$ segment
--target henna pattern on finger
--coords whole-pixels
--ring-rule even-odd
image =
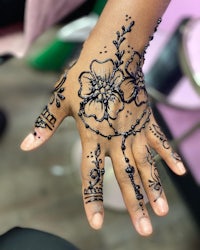
[[[139,206],[142,211],[143,215],[144,216],[145,216],[145,212],[143,199],[143,195],[140,191],[141,188],[140,185],[136,184],[135,181],[134,174],[135,176],[135,168],[129,164],[128,165],[125,170],[126,174],[127,173],[132,185],[135,192],[136,198],[139,202]],[[128,158],[126,158],[126,161],[129,162]]]
[[[93,152],[90,152],[90,156],[89,154],[87,157],[92,159],[92,163],[94,164],[94,168],[90,171],[90,176],[89,185],[88,187],[84,189],[84,195],[85,203],[89,203],[95,201],[103,201],[103,176],[105,172],[105,169],[100,167],[102,160],[100,157],[101,150],[100,149],[100,144],[97,144],[97,147],[93,155]]]
[[[151,169],[151,178],[153,178],[148,180],[149,184],[149,188],[150,188],[155,191],[159,193],[158,194],[156,198],[154,200],[155,203],[157,200],[161,195],[163,191],[163,189],[161,183],[161,182],[158,171],[155,165],[155,162],[153,154],[150,148],[146,145],[147,157],[146,157]]]
[[[49,130],[53,130],[54,126],[55,126],[56,120],[55,116],[51,113],[50,112],[48,108],[48,106],[46,106],[41,114],[37,119],[35,123],[35,127],[46,128],[51,129]]]
[[[129,165],[128,166],[125,170],[128,175],[128,176],[130,179],[132,185],[134,189],[136,195],[136,199],[138,200],[142,200],[143,198],[143,194],[141,194],[140,190],[141,188],[139,184],[138,186],[135,182],[134,178],[135,168],[133,166]]]
[[[125,161],[128,164],[126,168],[125,167],[125,172],[127,173],[130,180],[135,193],[136,198],[139,202],[139,206],[141,209],[143,213],[143,215],[145,215],[144,208],[143,195],[140,190],[141,189],[140,185],[136,184],[135,179],[135,169],[134,167],[130,165],[130,161],[128,157],[126,155],[126,147],[125,143],[126,141],[127,135],[124,135],[122,141],[121,149],[123,153]]]
[[[35,123],[35,127],[46,128],[50,129],[48,130],[53,130],[54,127],[57,119],[56,118],[49,110],[48,106],[45,106],[45,107],[40,115],[36,120]],[[53,91],[52,95],[50,99],[49,105],[51,105],[55,104],[57,108],[60,108],[61,106],[61,101],[65,100],[65,96],[63,95],[64,89],[63,85],[65,82],[67,78],[67,74],[65,73],[61,79],[56,85]],[[37,134],[35,131],[32,135],[37,136]],[[39,136],[38,139],[40,139]]]
[[[154,135],[155,136],[159,139],[163,146],[163,148],[167,149],[171,148],[170,147],[169,143],[165,135],[161,130],[161,129],[158,125],[154,124],[148,128],[150,129],[150,130]]]
[[[181,162],[181,158],[178,153],[177,153],[173,151],[172,150],[171,156],[172,154],[172,158],[179,162]]]
[[[38,128],[48,128],[49,130],[53,130],[54,127],[57,120],[55,116],[50,112],[48,106],[45,106],[45,107],[40,115],[36,120],[35,123],[35,127]],[[53,105],[55,102],[56,107],[59,108],[60,108],[61,104],[61,100],[62,102],[65,98],[63,94],[64,90],[64,89],[63,85],[67,78],[66,74],[66,72],[60,81],[59,81],[55,87],[51,97],[49,105]],[[37,132],[34,131],[33,134],[36,138],[37,135]],[[40,137],[37,138],[40,139]]]

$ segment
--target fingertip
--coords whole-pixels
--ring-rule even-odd
[[[159,216],[163,216],[167,215],[169,211],[169,207],[167,202],[166,199],[159,197],[161,198],[158,198],[155,202],[156,206],[153,206],[154,212]]]
[[[103,222],[103,215],[100,213],[95,213],[92,218],[90,222],[91,227],[96,230],[98,230],[102,228]]]
[[[182,162],[178,162],[177,165],[178,173],[176,174],[182,175],[186,174],[186,169]]]
[[[150,236],[153,232],[153,230],[151,222],[149,219],[150,218],[143,217],[141,218],[140,218],[137,225],[136,224],[136,229],[138,233],[142,236],[146,236],[144,237]]]
[[[29,151],[34,149],[41,145],[43,142],[44,144],[44,140],[41,140],[43,139],[39,136],[35,136],[37,135],[35,131],[34,133],[29,133],[22,142],[20,146],[21,150],[25,151]]]
[[[32,149],[32,146],[35,140],[34,136],[31,132],[30,134],[28,134],[22,142],[20,146],[20,148],[24,151],[28,151]]]

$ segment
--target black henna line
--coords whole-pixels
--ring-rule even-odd
[[[94,167],[90,172],[90,178],[88,187],[84,189],[84,196],[85,202],[86,204],[95,201],[102,201],[103,203],[103,176],[105,172],[105,169],[100,167],[102,160],[100,157],[101,150],[100,148],[100,144],[98,144],[93,156],[93,152],[90,152],[90,155],[87,156],[87,158],[91,158],[93,160],[91,161],[94,165]]]
[[[63,85],[65,82],[67,78],[67,77],[66,73],[65,73],[62,78],[55,87],[52,94],[50,101],[50,105],[51,105],[55,102],[57,108],[60,108],[61,104],[61,100],[62,102],[65,98],[65,96],[63,94],[64,90],[65,90],[63,86]]]
[[[49,130],[53,130],[54,126],[55,126],[56,120],[55,116],[51,113],[50,112],[48,108],[48,106],[46,106],[39,117],[36,119],[35,126],[36,127],[44,128],[48,128]]]
[[[158,138],[162,144],[163,148],[166,149],[170,149],[170,146],[168,141],[165,135],[161,130],[161,129],[158,125],[154,124],[151,124],[153,125],[149,127],[150,131],[152,132],[154,136]]]
[[[161,182],[157,168],[155,165],[154,155],[153,154],[150,148],[146,145],[147,156],[146,158],[148,163],[149,163],[151,170],[151,179],[148,180],[149,184],[149,188],[150,188],[155,191],[158,192],[158,196],[154,199],[154,202],[156,202],[158,198],[162,195],[163,190]]]

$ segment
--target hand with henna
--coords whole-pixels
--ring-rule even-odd
[[[37,119],[32,133],[27,136],[21,145],[22,150],[32,150],[40,146],[52,136],[63,119],[69,116],[74,116],[82,143],[82,193],[86,214],[90,225],[95,229],[100,229],[103,223],[104,212],[103,203],[103,178],[106,173],[104,167],[105,155],[111,158],[116,178],[118,182],[128,211],[134,226],[138,233],[144,236],[150,235],[153,231],[152,226],[144,200],[143,187],[155,213],[160,216],[166,215],[168,211],[168,205],[155,163],[153,151],[158,153],[165,161],[171,170],[179,175],[185,174],[185,169],[180,158],[173,150],[155,120],[150,106],[145,86],[142,69],[144,62],[145,53],[153,34],[156,30],[161,17],[166,8],[169,1],[159,0],[125,0],[121,1],[109,0],[106,5],[95,28],[85,42],[79,57],[76,62],[69,70],[64,72],[56,84],[49,102]]]

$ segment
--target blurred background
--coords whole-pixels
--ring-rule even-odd
[[[199,83],[198,72],[200,63],[198,42],[192,41],[199,41],[199,5],[198,0],[186,1],[173,1],[164,16],[161,24],[148,50],[144,70],[153,108],[158,120],[174,146],[183,157],[189,172],[185,177],[176,177],[168,170],[163,162],[159,162],[159,169],[170,207],[170,212],[166,217],[160,218],[155,215],[147,203],[155,233],[151,237],[143,238],[136,233],[131,223],[114,178],[111,163],[107,160],[105,183],[105,220],[103,228],[99,231],[95,231],[89,227],[84,212],[81,194],[81,184],[79,170],[81,151],[79,138],[73,119],[68,118],[62,124],[55,135],[42,147],[32,152],[22,152],[19,147],[20,143],[32,127],[36,118],[48,100],[54,84],[69,61],[76,57],[80,50],[82,43],[97,20],[105,1],[84,1],[74,10],[53,25],[49,26],[32,44],[23,57],[16,57],[9,53],[2,53],[0,57],[0,184],[0,235],[14,226],[29,227],[49,232],[62,237],[73,243],[82,250],[131,250],[135,249],[196,250],[200,249],[200,213],[199,190],[200,180],[199,159],[200,137],[199,133],[200,111]],[[14,12],[9,22],[23,22],[23,17],[25,1],[21,1],[20,15],[14,20]],[[0,32],[4,28],[6,24],[1,22]]]

